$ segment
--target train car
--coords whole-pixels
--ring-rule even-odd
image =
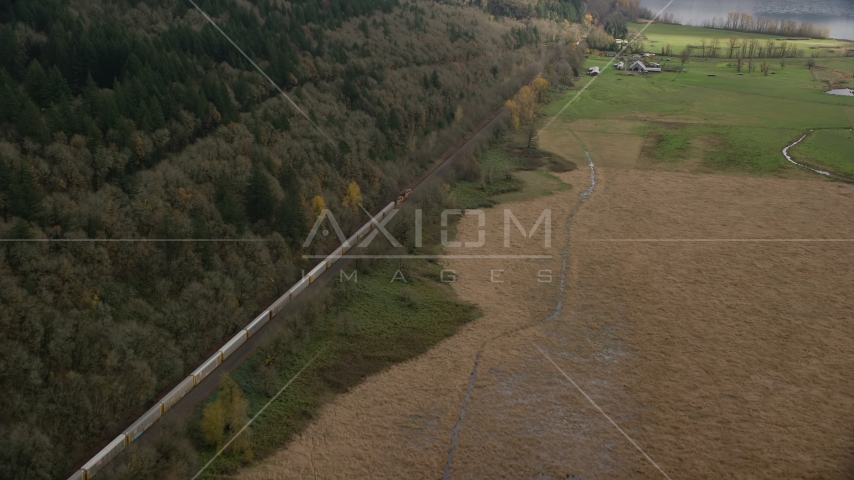
[[[246,330],[250,336],[255,334],[262,327],[269,321],[270,317],[270,310],[266,310],[252,321],[247,327]]]
[[[123,432],[127,437],[129,442],[135,441],[143,432],[160,418],[163,412],[163,407],[161,402],[160,401],[139,418],[129,427]]]
[[[307,276],[309,284],[316,280],[322,273],[326,271],[327,267],[326,261],[325,260],[319,264],[311,270]]]
[[[85,478],[86,472],[81,469],[76,471],[67,479],[70,480],[86,480],[86,476]]]
[[[249,335],[246,330],[242,330],[239,332],[220,349],[220,353],[222,354],[222,359],[223,361],[236,351],[247,339]]]
[[[218,351],[211,357],[207,360],[198,368],[193,372],[194,381],[195,385],[197,385],[212,372],[217,368],[222,361],[222,357],[221,352]]]
[[[82,476],[83,480],[89,480],[108,463],[113,458],[119,454],[126,446],[128,442],[126,436],[123,432],[105,447],[82,467],[83,474]]]
[[[163,414],[171,408],[193,388],[194,384],[194,377],[189,376],[180,383],[162,398],[161,402]]]

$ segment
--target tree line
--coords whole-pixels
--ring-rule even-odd
[[[702,26],[708,28],[774,35],[811,38],[828,38],[830,30],[825,27],[817,27],[811,22],[804,21],[799,23],[794,20],[788,20],[782,19],[778,21],[770,18],[755,17],[745,12],[729,12],[725,18],[714,18],[703,22]]]
[[[791,58],[804,56],[804,50],[799,48],[795,42],[783,41],[778,42],[773,39],[743,38],[734,35],[724,40],[716,37],[709,39],[701,39],[699,44],[688,45],[687,48],[691,56],[707,58]],[[662,54],[670,55],[670,45],[662,47]]]

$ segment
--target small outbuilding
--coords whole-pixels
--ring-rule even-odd
[[[588,74],[591,76],[597,76],[600,74],[600,70],[598,66],[593,66],[595,67],[590,67],[588,70]]]

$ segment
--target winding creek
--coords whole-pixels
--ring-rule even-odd
[[[789,149],[795,146],[805,139],[814,130],[811,130],[805,134],[797,140],[783,149],[782,153],[789,162],[800,167],[807,169],[819,174],[830,177],[834,177],[829,172],[812,168],[794,161],[788,153]]]

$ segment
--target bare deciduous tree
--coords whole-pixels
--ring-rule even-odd
[[[735,50],[739,45],[739,39],[736,35],[732,35],[734,36],[729,37],[728,41],[729,47],[729,58],[732,58]]]
[[[526,131],[527,141],[527,148],[532,148],[536,146],[536,138],[538,130],[537,125],[533,124],[528,127]]]
[[[718,51],[720,43],[720,39],[716,37],[715,37],[711,39],[710,46],[710,56],[714,58],[718,57]]]

